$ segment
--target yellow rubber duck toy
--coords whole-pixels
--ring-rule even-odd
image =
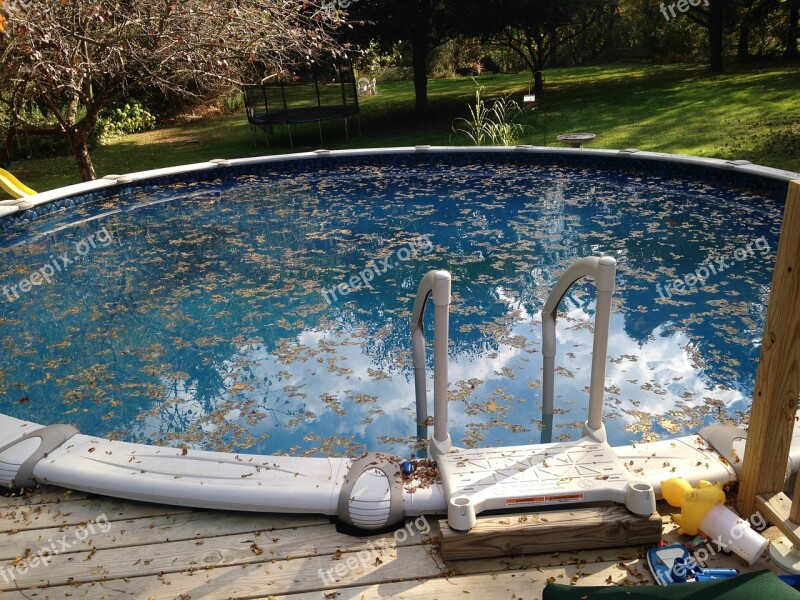
[[[692,535],[698,535],[700,523],[715,504],[725,504],[725,495],[721,483],[713,484],[708,481],[700,480],[698,488],[692,488],[688,481],[681,477],[666,480],[662,482],[662,496],[671,506],[681,508],[681,513],[672,515],[674,521],[679,527],[678,533]]]
[[[756,562],[769,544],[768,540],[751,528],[747,520],[740,517],[724,505],[725,494],[720,483],[712,484],[707,481],[700,481],[698,488],[694,488],[682,477],[662,481],[662,496],[672,506],[681,508],[681,513],[672,515],[674,521],[679,527],[678,532],[694,536],[700,533],[717,543],[722,550],[732,551],[752,565]]]

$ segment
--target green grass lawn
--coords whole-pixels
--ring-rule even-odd
[[[522,144],[557,145],[556,134],[573,131],[588,131],[598,134],[591,147],[628,148],[734,159],[747,159],[756,163],[800,172],[800,65],[733,69],[724,75],[709,76],[703,67],[680,65],[658,66],[623,66],[615,65],[548,70],[546,94],[535,112],[524,117],[528,126]],[[346,141],[341,121],[323,124],[325,148],[466,144],[466,137],[452,132],[453,119],[467,115],[467,106],[474,100],[475,84],[469,77],[429,81],[430,114],[424,120],[414,116],[414,91],[412,82],[391,82],[377,85],[381,95],[361,98],[361,135]],[[123,173],[220,158],[231,158],[290,152],[285,129],[271,139],[268,149],[261,134],[257,145],[242,112],[124,137],[92,152],[98,175]],[[12,170],[23,182],[40,191],[80,181],[71,157],[17,161]],[[519,101],[528,88],[529,74],[505,74],[478,77],[489,98],[509,94]],[[295,129],[295,151],[319,147],[318,127],[314,123]]]

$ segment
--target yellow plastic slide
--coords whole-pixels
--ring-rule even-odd
[[[36,194],[35,191],[22,183],[9,172],[1,168],[0,169],[0,187],[14,198],[22,198],[26,196],[30,196]]]

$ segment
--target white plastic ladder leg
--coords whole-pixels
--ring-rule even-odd
[[[419,285],[411,318],[412,350],[412,359],[414,367],[417,416],[418,426],[426,423],[428,419],[425,342],[423,320],[427,300],[431,295],[434,303],[434,432],[430,442],[430,454],[434,457],[449,452],[452,445],[448,427],[448,350],[449,328],[449,306],[451,302],[451,277],[449,272],[441,270],[428,271]]]

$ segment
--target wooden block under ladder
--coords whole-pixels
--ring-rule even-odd
[[[444,560],[459,560],[571,550],[579,550],[620,546],[655,545],[660,541],[662,534],[662,520],[660,514],[655,513],[649,517],[637,517],[621,506],[603,506],[547,512],[520,514],[511,514],[478,518],[476,525],[468,533],[450,529],[446,520],[439,521],[441,532],[441,553]]]

